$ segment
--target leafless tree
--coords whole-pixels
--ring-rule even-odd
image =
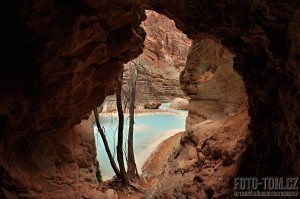
[[[93,110],[94,114],[96,123],[98,130],[100,134],[105,147],[106,152],[110,161],[110,163],[117,177],[121,178],[121,175],[119,170],[115,162],[110,150],[105,134],[100,124],[99,114],[98,116],[97,108]]]
[[[122,89],[122,76],[117,86],[116,93],[116,99],[118,114],[119,119],[118,132],[117,154],[117,157],[119,165],[122,182],[122,183],[124,187],[128,187],[130,185],[129,182],[128,176],[125,169],[123,151],[123,139],[124,121],[124,114],[122,106],[122,93],[121,95]]]
[[[132,61],[131,63],[130,74],[130,95],[129,114],[129,121],[128,140],[128,145],[127,143],[128,153],[127,165],[128,169],[127,172],[130,179],[133,180],[137,178],[139,179],[139,176],[135,160],[133,144],[134,122],[135,101],[136,95],[137,74],[137,70],[138,64]]]

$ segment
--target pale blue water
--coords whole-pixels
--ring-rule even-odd
[[[171,104],[172,103],[162,103],[160,107],[159,108],[164,110],[169,109],[169,108]]]
[[[185,120],[187,115],[187,111],[173,111],[176,113],[149,113],[135,116],[134,137],[134,147],[136,162],[139,171],[143,164],[150,156],[153,151],[154,151],[161,141],[185,129]],[[117,141],[117,137],[118,119],[116,114],[100,114],[100,121],[105,130],[106,134],[111,150],[116,148]],[[105,180],[109,179],[115,175],[110,165],[109,160],[105,151],[101,137],[99,134],[96,126],[94,126],[94,130],[95,134],[97,150],[97,158],[100,163],[100,167],[103,178]],[[125,116],[124,135],[124,142],[126,145],[127,141],[128,128],[128,123],[129,119],[128,116]],[[163,103],[161,109],[167,109],[170,103]],[[112,152],[116,160],[116,152],[114,149]]]

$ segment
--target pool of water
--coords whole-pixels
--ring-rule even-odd
[[[139,114],[135,116],[134,137],[134,147],[136,162],[139,172],[144,162],[151,156],[149,155],[154,151],[161,141],[179,132],[184,130],[185,126],[185,120],[187,115],[187,111],[178,111],[172,110],[173,113],[161,112],[163,113],[151,113]],[[117,138],[118,118],[116,114],[100,114],[100,122],[103,127],[111,149],[116,161],[116,153],[115,149],[117,144]],[[95,134],[97,150],[97,158],[99,162],[103,180],[107,180],[114,176],[114,173],[110,165],[109,160],[105,151],[103,143],[96,126],[94,126],[94,130]],[[127,140],[129,118],[126,114],[125,118],[124,131],[124,144],[126,149]],[[169,103],[163,103],[161,109],[168,109]]]

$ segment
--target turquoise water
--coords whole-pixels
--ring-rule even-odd
[[[143,164],[150,156],[153,151],[154,151],[161,141],[185,129],[185,120],[187,115],[187,111],[173,111],[176,113],[151,113],[139,114],[135,116],[134,137],[134,147],[136,162],[139,171]],[[103,178],[103,181],[109,179],[115,175],[110,165],[109,160],[105,151],[101,137],[99,134],[96,126],[94,126],[94,130],[95,134],[97,150],[97,158],[100,164],[100,167]],[[100,121],[105,131],[111,150],[116,148],[117,143],[117,137],[118,119],[116,114],[100,114]],[[128,129],[128,124],[129,118],[126,114],[125,118],[124,133],[124,143],[126,148]],[[167,109],[170,103],[163,103],[161,109]],[[116,160],[116,152],[114,149],[112,152]]]

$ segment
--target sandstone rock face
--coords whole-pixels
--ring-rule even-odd
[[[230,182],[235,175],[238,168],[238,163],[241,158],[242,152],[245,151],[247,139],[249,118],[245,108],[241,108],[235,116],[229,116],[221,120],[215,121],[208,120],[195,125],[184,133],[172,154],[169,156],[168,161],[162,173],[158,178],[158,183],[147,191],[144,198],[175,198],[202,198],[206,199],[213,198],[230,198]],[[211,195],[209,198],[208,191]]]
[[[2,167],[6,170],[1,176],[5,176],[2,180],[2,188],[6,197],[11,198],[77,198],[83,196],[91,198],[104,198],[105,194],[97,190],[96,170],[95,169],[96,148],[94,140],[92,117],[87,120],[82,120],[82,122],[71,129],[62,132],[51,134],[28,134],[23,137],[16,138],[12,140],[2,139],[1,144],[2,149],[6,150],[10,149],[10,153],[1,157]]]
[[[89,182],[97,185],[94,176],[95,149],[91,147],[94,142],[92,128],[88,129],[91,136],[88,146],[84,146],[84,141],[81,134],[70,129],[76,124],[80,123],[82,117],[96,107],[100,105],[107,95],[114,93],[114,85],[123,68],[123,64],[141,54],[145,35],[143,29],[139,27],[141,20],[145,19],[144,10],[126,1],[113,2],[101,1],[80,0],[72,3],[65,1],[32,1],[8,2],[5,9],[1,11],[1,22],[3,26],[0,32],[2,46],[0,74],[0,134],[1,138],[0,151],[0,163],[9,176],[7,184],[3,185],[6,191],[18,194],[29,194],[28,197],[35,197],[32,192],[37,192],[36,198],[45,198],[57,192],[63,193],[65,189],[66,194],[56,196],[60,198],[77,198],[67,195],[67,190],[76,190],[84,192],[84,183]],[[38,188],[34,187],[37,182]]]
[[[140,55],[145,33],[139,26],[141,20],[145,19],[143,7],[146,7],[166,15],[175,21],[176,26],[192,39],[198,40],[211,38],[222,43],[234,56],[234,68],[242,77],[245,84],[249,105],[249,112],[251,119],[249,126],[251,133],[249,141],[244,143],[247,148],[238,167],[238,175],[249,176],[299,176],[300,169],[299,145],[300,102],[299,25],[299,8],[300,4],[299,0],[279,1],[212,1],[184,0],[131,1],[77,0],[71,3],[64,1],[33,1],[25,0],[16,2],[8,1],[1,7],[0,18],[2,26],[0,33],[2,51],[0,62],[0,129],[1,135],[0,156],[1,164],[11,178],[9,186],[15,189],[6,188],[18,194],[28,193],[32,186],[26,185],[42,179],[43,175],[55,175],[56,171],[47,169],[48,164],[53,164],[53,160],[45,159],[45,164],[37,165],[40,157],[58,157],[53,153],[41,150],[37,151],[32,149],[36,146],[44,146],[48,143],[49,135],[59,135],[63,137],[67,130],[80,122],[83,115],[101,104],[105,96],[113,93],[115,82],[122,69],[122,64]],[[38,177],[32,176],[32,169],[21,165],[33,165],[37,168],[43,168]],[[34,193],[47,188],[37,186]],[[64,141],[68,142],[72,138],[66,137]],[[49,191],[54,188],[50,182]],[[59,176],[64,173],[58,170]]]
[[[138,72],[137,89],[137,103],[142,103],[148,100],[169,101],[177,97],[183,97],[184,93],[180,90],[179,77],[180,71],[184,68],[188,52],[191,42],[181,31],[176,28],[174,21],[171,20],[163,15],[159,14],[154,11],[146,11],[147,19],[142,22],[141,26],[145,31],[147,33],[144,44],[145,46],[144,51],[134,62],[140,65]],[[127,91],[127,81],[130,81],[130,68],[132,67],[132,63],[125,64],[124,82],[124,86]]]
[[[181,98],[175,98],[172,102],[170,106],[171,109],[184,110],[188,110],[189,102],[188,100]]]
[[[189,198],[229,198],[231,193],[230,182],[238,169],[238,163],[241,159],[242,154],[246,148],[245,143],[248,142],[248,131],[249,117],[247,111],[247,99],[244,84],[241,77],[233,70],[233,55],[219,43],[213,40],[207,39],[205,40],[194,40],[188,56],[187,64],[185,68],[182,72],[180,81],[182,88],[190,98],[188,106],[189,113],[187,118],[186,129],[177,146],[169,158],[165,168],[156,185],[146,193],[146,198],[165,197],[176,198],[182,195]]]
[[[207,39],[205,40],[194,40],[189,54],[186,68],[182,71],[180,80],[182,88],[190,98],[189,105],[189,114],[186,125],[187,129],[192,126],[200,122],[208,119],[213,120],[221,119],[231,114],[236,113],[239,108],[246,102],[246,98],[245,87],[241,77],[233,69],[233,55],[219,43],[212,40]]]
[[[14,130],[38,132],[43,132],[70,128],[81,121],[82,115],[88,112],[94,107],[100,104],[106,95],[114,92],[114,80],[120,73],[122,69],[122,64],[136,57],[141,53],[145,34],[143,30],[139,27],[140,21],[143,17],[143,12],[127,2],[116,4],[108,4],[103,2],[97,9],[89,3],[84,1],[79,1],[75,4],[43,2],[45,3],[25,1],[19,4],[9,5],[12,10],[11,15],[16,14],[16,16],[12,16],[12,23],[6,25],[6,30],[1,32],[1,37],[5,39],[2,47],[8,49],[2,55],[3,59],[1,77],[1,100],[3,105],[0,113],[2,126],[2,132],[11,131],[11,127],[15,126]],[[19,38],[12,43],[8,43],[6,35],[11,32],[15,33],[8,36]],[[19,49],[14,56],[12,53],[12,49]],[[22,55],[18,59],[12,58],[18,54]],[[23,66],[28,66],[24,70]]]
[[[184,68],[189,48],[191,43],[190,39],[187,38],[186,35],[176,28],[174,21],[169,19],[165,16],[154,11],[146,11],[147,19],[143,21],[141,25],[147,34],[144,44],[145,44],[143,59],[145,59],[145,64],[152,65],[156,66],[158,68],[168,66],[172,66],[176,68]]]
[[[187,34],[189,38],[196,39],[210,38],[217,39],[234,54],[234,67],[243,78],[248,96],[249,112],[251,119],[249,126],[251,133],[251,141],[240,165],[240,175],[248,175],[252,176],[289,175],[299,176],[300,167],[299,148],[300,117],[299,70],[299,40],[296,35],[299,31],[299,10],[300,2],[296,0],[286,2],[268,1],[230,1],[214,3],[207,1],[199,1],[195,0],[189,1],[180,0],[175,2],[168,0],[149,1],[153,9],[168,16],[175,21],[177,27]]]

